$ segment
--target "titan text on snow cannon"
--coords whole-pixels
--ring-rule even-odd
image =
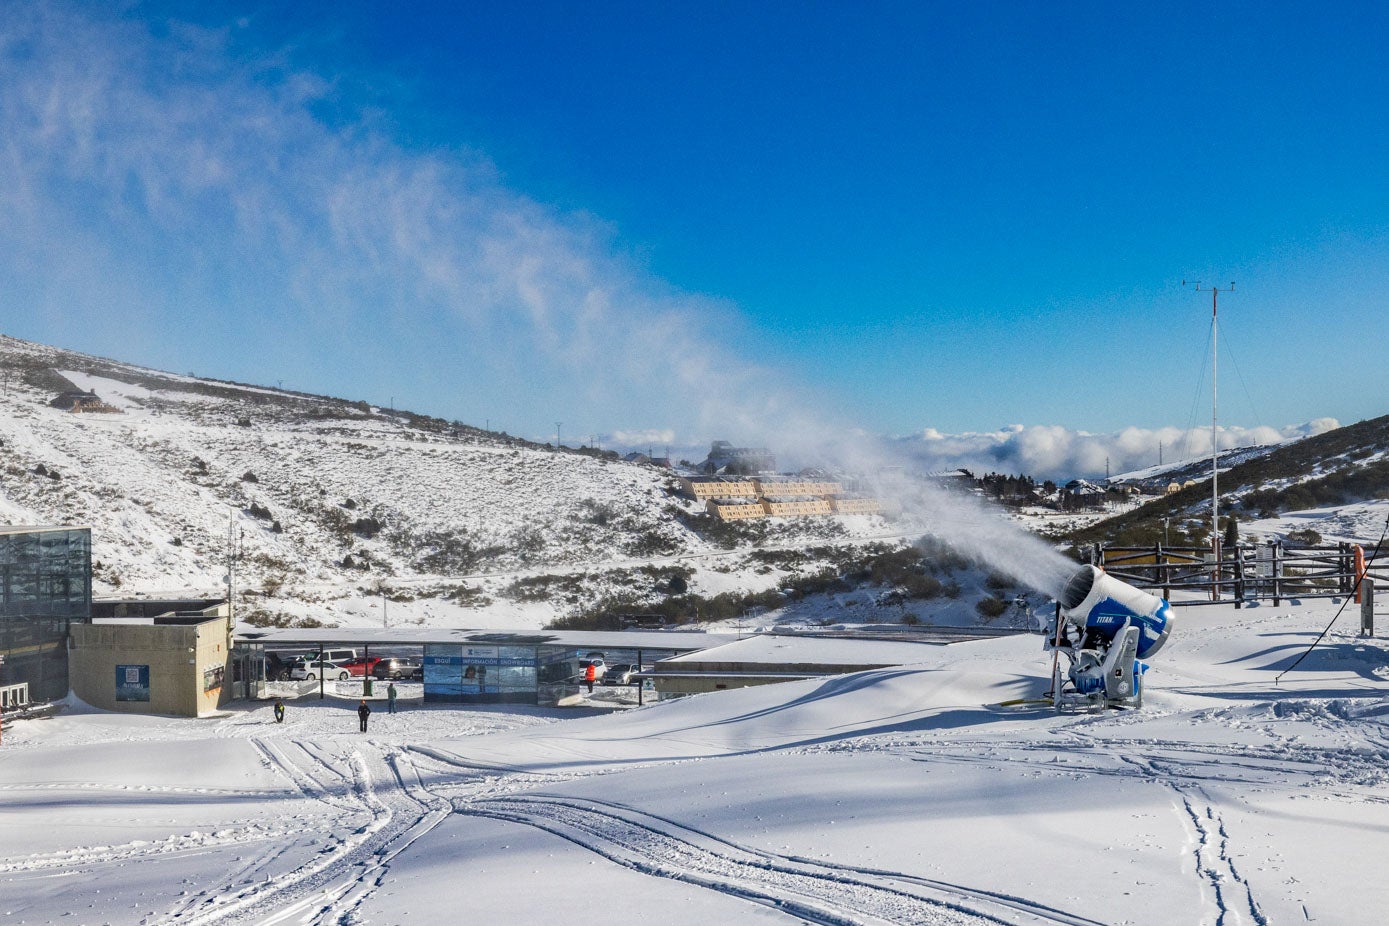
[[[1056,709],[1073,708],[1101,710],[1107,707],[1140,707],[1142,702],[1143,674],[1148,667],[1140,661],[1158,653],[1170,634],[1174,617],[1169,602],[1112,577],[1094,566],[1084,566],[1070,578],[1059,599],[1057,623],[1048,629],[1047,647],[1068,657],[1069,666],[1063,678],[1058,659],[1054,666],[1052,696]]]

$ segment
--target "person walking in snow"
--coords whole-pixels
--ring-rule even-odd
[[[394,713],[395,709],[397,694],[397,690],[393,682],[390,682],[387,689],[388,713]]]
[[[276,723],[282,723],[284,719],[285,709],[282,699],[277,698],[274,705],[273,710]]]
[[[584,674],[584,679],[589,693],[593,692],[595,682],[597,675],[597,668],[591,660],[587,665]]]
[[[368,717],[372,711],[366,700],[362,699],[357,710],[360,723],[360,732],[367,732]]]

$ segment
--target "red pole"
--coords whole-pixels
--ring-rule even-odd
[[[1362,603],[1362,585],[1367,571],[1364,550],[1362,546],[1357,544],[1354,548],[1355,596],[1355,602],[1358,604]]]

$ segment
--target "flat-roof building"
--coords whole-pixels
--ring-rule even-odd
[[[91,608],[91,531],[89,527],[0,525],[0,672],[0,688],[7,689],[6,704],[14,704],[21,695],[24,701],[51,701],[66,696],[69,686],[67,642],[71,625],[89,621]]]

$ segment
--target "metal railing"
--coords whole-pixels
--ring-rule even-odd
[[[1357,550],[1363,563],[1363,551],[1356,544],[1342,543],[1332,546],[1288,547],[1280,540],[1261,545],[1239,545],[1230,549],[1171,547],[1158,544],[1148,547],[1122,547],[1099,544],[1089,548],[1088,562],[1137,587],[1161,591],[1164,598],[1171,600],[1174,591],[1196,592],[1195,597],[1178,599],[1181,604],[1190,605],[1234,602],[1238,608],[1246,601],[1269,600],[1276,605],[1286,598],[1343,597],[1354,593],[1359,575]],[[1389,584],[1389,559],[1368,564],[1363,573],[1382,588]]]

